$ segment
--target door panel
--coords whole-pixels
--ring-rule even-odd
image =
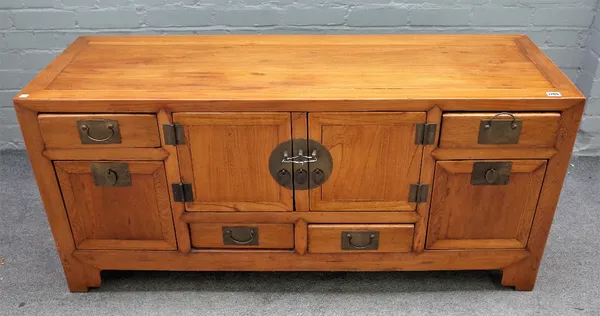
[[[293,211],[293,192],[279,185],[271,176],[269,170],[269,156],[279,143],[291,140],[291,119],[289,113],[174,113],[174,123],[184,125],[185,133],[185,144],[177,146],[183,181],[193,183],[194,201],[185,203],[188,211]]]
[[[138,250],[177,250],[175,238],[172,213],[169,200],[167,183],[163,162],[118,161],[128,166],[129,177],[119,170],[114,180],[130,178],[130,185],[98,185],[92,172],[92,161],[61,161],[54,163],[75,241],[78,249],[115,249]]]
[[[517,160],[508,162],[512,163],[508,183],[503,185],[478,185],[472,184],[472,174],[475,161],[443,161],[437,163],[434,182],[427,239],[427,249],[436,249],[525,248],[529,235],[546,168],[546,160]]]
[[[422,145],[415,144],[416,124],[426,122],[426,112],[390,112],[364,113],[328,112],[326,113],[309,113],[309,137],[319,142],[329,150],[333,158],[333,169],[330,177],[321,187],[310,190],[310,209],[314,211],[415,211],[416,204],[408,202],[410,184],[418,183],[422,157]]]

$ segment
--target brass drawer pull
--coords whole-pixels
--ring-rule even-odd
[[[494,162],[474,162],[473,165],[471,177],[471,185],[506,185],[509,183],[512,166],[512,162],[500,162],[496,161]]]
[[[342,250],[378,250],[379,233],[378,231],[342,231]]]
[[[513,113],[505,112],[496,113],[490,120],[481,120],[478,139],[478,144],[518,144],[523,123],[522,120],[517,119]],[[498,117],[504,115],[511,116],[511,119],[499,119]]]
[[[511,126],[512,129],[516,129],[518,127],[516,122],[517,122],[515,115],[509,112],[500,112],[492,117],[484,126],[484,128],[488,129],[492,127],[491,125],[493,120],[497,117],[503,115],[507,115],[511,116],[512,119]]]
[[[118,173],[115,171],[111,169],[107,169],[104,173],[104,176],[108,185],[113,186],[118,182]]]
[[[106,144],[116,144],[121,143],[121,137],[118,122],[115,120],[81,120],[77,122],[81,144],[95,144],[99,143]]]
[[[259,245],[258,234],[258,227],[222,227],[223,235],[223,241],[224,245],[248,245],[257,246]]]
[[[288,156],[288,152],[286,150],[283,155],[284,157],[281,162],[284,163],[302,164],[309,163],[313,163],[318,161],[317,155],[317,151],[313,149],[311,156],[307,156],[303,155],[303,150],[299,150],[298,155],[291,157]]]
[[[91,163],[92,177],[93,175],[94,183],[98,186],[131,186],[131,177],[129,169],[127,163],[110,162],[97,162]]]
[[[271,153],[269,160],[269,171],[273,179],[280,185],[288,189],[295,190],[305,190],[317,188],[325,183],[331,174],[333,169],[333,159],[328,149],[318,142],[311,139],[296,139],[280,143]],[[297,153],[297,155],[290,155],[290,153]],[[305,154],[310,153],[310,155]]]
[[[113,137],[115,133],[114,131],[114,127],[111,123],[107,124],[107,129],[110,130],[110,135],[100,139],[93,137],[90,133],[90,129],[87,125],[83,124],[81,127],[81,128],[86,134],[89,139],[96,142],[103,142],[108,140]]]

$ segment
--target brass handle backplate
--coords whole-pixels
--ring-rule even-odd
[[[77,120],[77,126],[80,138],[81,144],[117,144],[121,143],[121,136],[118,121],[114,120]]]
[[[304,190],[316,188],[324,184],[330,176],[333,169],[333,159],[330,153],[323,145],[316,141],[311,139],[295,139],[293,140],[284,142],[278,145],[272,152],[269,159],[269,167],[270,173],[274,180],[280,185],[286,188],[296,190]],[[310,156],[305,154],[310,152]]]
[[[474,162],[471,177],[471,185],[506,185],[509,183],[512,166],[512,162]]]
[[[91,164],[91,172],[96,186],[111,186],[116,187],[131,186],[131,177],[129,169],[127,163],[110,162],[95,162]]]
[[[523,122],[517,118],[515,114],[507,112],[502,112],[495,114],[490,120],[482,120],[480,124],[478,140],[478,144],[518,144]],[[510,116],[510,119],[499,119],[500,116]]]
[[[258,227],[235,226],[237,227],[222,227],[223,241],[223,245],[246,246],[258,246],[259,242]]]
[[[379,231],[343,231],[341,235],[341,250],[377,250],[379,243]]]

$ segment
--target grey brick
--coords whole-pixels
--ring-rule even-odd
[[[597,0],[519,0],[520,4],[526,5],[533,6],[541,4],[550,5],[555,5],[572,6],[576,5],[580,7],[584,7],[594,9],[596,5]]]
[[[594,13],[591,9],[575,8],[538,8],[532,21],[534,25],[547,26],[577,26],[586,27],[590,25],[594,17]]]
[[[539,46],[543,46],[545,44],[548,32],[544,30],[542,31],[526,31],[525,33],[535,44]]]
[[[78,8],[76,9],[83,8],[90,8],[96,5],[97,5],[99,0],[61,0],[61,2],[64,6],[66,8]]]
[[[140,26],[139,16],[135,10],[104,10],[102,11],[83,11],[77,13],[77,20],[80,28],[136,28]]]
[[[0,70],[0,89],[21,89],[21,83],[19,77],[19,70]]]
[[[149,10],[147,13],[147,18],[146,23],[150,26],[206,26],[211,25],[211,17],[212,13],[211,10],[183,8],[181,9],[159,10]]]
[[[596,30],[600,30],[600,15],[595,15],[592,25],[592,28]]]
[[[552,61],[560,67],[570,68],[574,68],[579,67],[583,57],[584,49],[578,48],[545,48],[544,51]]]
[[[25,0],[24,3],[26,8],[53,8],[54,6],[54,0]]]
[[[592,32],[589,37],[586,44],[588,48],[592,49],[592,50],[598,54],[600,54],[600,32],[592,31]]]
[[[63,11],[16,11],[12,13],[15,26],[20,29],[66,29],[75,27],[75,15],[73,12]]]
[[[32,79],[38,75],[39,71],[35,70],[23,70],[18,73],[18,74],[20,85],[17,89],[21,89],[27,85]]]
[[[0,69],[6,69],[4,70],[13,69],[20,69],[21,65],[20,59],[18,54],[14,53],[1,53],[0,51]]]
[[[40,70],[46,67],[59,53],[45,52],[28,52],[22,54],[21,57],[24,69],[29,69]]]
[[[494,1],[490,1],[490,3],[493,3],[493,5],[500,6],[505,6],[503,7],[512,6],[516,6],[520,3],[519,2],[518,0],[492,0]],[[479,0],[479,3],[485,4],[489,3],[488,2]],[[465,3],[465,1],[463,0],[461,0],[461,3]],[[557,0],[553,0],[551,1],[555,1]]]
[[[591,50],[587,50],[584,54],[583,60],[581,66],[584,71],[588,73],[593,77],[596,78],[600,78],[600,56]]]
[[[103,8],[110,8],[126,6],[131,6],[133,3],[128,0],[100,0],[101,6]],[[145,0],[143,1],[139,1],[139,0],[136,2],[141,2],[144,6],[146,5]]]
[[[578,45],[580,31],[576,30],[554,30],[550,32],[549,42],[554,45],[559,46],[574,46]]]
[[[166,4],[166,0],[145,0],[144,2],[144,6],[147,7],[155,7],[163,6]],[[202,1],[203,4],[207,3],[205,2],[207,1]],[[228,3],[226,2],[228,1],[224,0],[225,2],[223,3]]]
[[[5,107],[13,107],[13,104],[12,99],[17,95],[18,91],[19,90],[0,90],[0,108]],[[0,72],[1,76],[2,72]]]
[[[477,26],[526,26],[530,24],[530,20],[533,10],[528,8],[513,8],[491,7],[483,7],[481,8],[474,8],[472,14],[472,19],[471,24]]]
[[[58,34],[52,33],[43,33],[23,32],[13,32],[5,34],[5,40],[9,47],[13,49],[61,49],[66,46],[63,40],[59,40]]]
[[[411,25],[430,26],[428,25],[441,26],[450,26],[469,25],[470,15],[471,9],[413,9],[410,14],[410,21]]]
[[[301,8],[292,8],[284,12],[283,19],[284,23],[288,25],[339,25],[344,23],[347,12],[347,9],[337,8],[309,8],[305,9]]]
[[[564,68],[566,69],[561,69],[565,75],[569,78],[570,81],[574,83],[576,81],[579,71],[579,69],[577,68]]]
[[[480,5],[488,3],[488,0],[460,0],[461,4],[471,4]],[[449,4],[455,3],[457,1],[451,1]]]
[[[1,107],[0,110],[0,126],[5,125],[14,125],[18,124],[18,121],[13,107]]]
[[[591,91],[594,83],[594,79],[593,76],[584,70],[577,78],[575,82],[575,83],[577,87],[581,92],[584,96],[589,97]]]
[[[238,26],[272,26],[278,24],[277,12],[274,10],[252,9],[228,9],[226,10],[219,10],[215,11],[215,24],[219,25]]]
[[[585,114],[590,115],[600,115],[600,98],[591,98],[586,101],[585,112]]]
[[[17,9],[22,8],[24,7],[23,2],[22,0],[4,0],[0,1],[0,9]]]
[[[13,27],[13,25],[9,15],[9,12],[7,11],[0,11],[0,29],[8,29]]]
[[[384,26],[400,26],[408,24],[408,10],[404,9],[389,7],[384,8],[359,8],[351,9],[348,16],[347,23],[348,26],[365,26],[369,27]]]
[[[600,79],[596,79],[595,77],[591,86],[591,89],[587,97],[591,98],[600,97]]]

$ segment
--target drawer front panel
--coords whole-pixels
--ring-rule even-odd
[[[443,115],[442,126],[439,147],[444,148],[542,148],[554,148],[557,136],[560,118],[560,113],[511,113],[512,115],[493,113],[448,113]]]
[[[176,243],[164,164],[158,161],[143,162],[135,161],[101,162],[87,161],[62,161],[54,163],[77,249],[152,250],[176,250]]]
[[[510,248],[521,249],[526,247],[546,168],[546,160],[525,160],[495,161],[442,161],[437,163],[433,188],[427,237],[427,249],[495,249]]]
[[[383,224],[379,225],[365,224],[349,224],[347,225],[323,224],[308,225],[308,253],[373,252],[411,252],[414,230],[414,225],[410,224]]]
[[[273,249],[290,249],[294,248],[294,235],[293,224],[255,224],[251,223],[245,224],[207,224],[204,223],[200,224],[190,224],[191,243],[194,248],[231,248],[235,249],[242,248]]]
[[[126,147],[161,147],[157,120],[154,115],[146,114],[93,114],[89,115],[53,114],[42,114],[37,117],[41,132],[46,148],[73,148]]]

